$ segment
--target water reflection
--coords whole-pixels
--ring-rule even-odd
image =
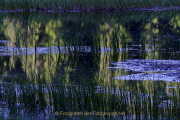
[[[116,79],[131,80],[154,80],[171,81],[175,81],[179,82],[180,81],[179,77],[180,78],[179,72],[180,70],[180,61],[178,60],[145,60],[136,59],[132,60],[127,60],[124,62],[120,62],[114,63],[112,64],[117,66],[113,67],[107,67],[110,68],[114,68],[119,69],[121,68],[129,70],[136,72],[136,74],[132,74],[124,76],[119,76],[114,78]]]
[[[179,79],[178,73],[171,70],[179,71],[179,61],[175,61],[179,59],[179,14],[174,12],[165,12],[163,13],[132,13],[112,14],[108,13],[90,14],[81,13],[65,14],[41,14],[33,13],[29,14],[25,13],[21,14],[1,14],[0,33],[0,54],[1,58],[0,67],[0,73],[1,87],[0,100],[2,111],[0,112],[2,119],[10,119],[15,117],[21,119],[61,119],[68,118],[103,119],[107,118],[114,119],[141,119],[139,118],[147,119],[170,118],[174,119],[178,118],[179,108],[177,107],[179,104],[179,83],[175,82],[165,82],[166,79]],[[172,69],[163,76],[159,76],[159,73],[138,73],[151,71],[158,72],[158,67],[152,67],[158,60],[166,64],[168,62],[168,66],[160,67],[161,72],[166,69]],[[59,115],[61,111],[66,112],[90,112],[90,116],[85,115],[79,116],[55,115],[56,110]],[[124,113],[113,116],[111,115],[92,115],[93,111],[100,112],[113,112]],[[150,77],[161,78],[162,81],[151,81]],[[118,69],[108,69],[114,67],[112,63],[119,65]],[[132,75],[140,75],[144,77],[134,76],[137,79],[132,79]],[[140,63],[146,60],[146,63],[140,64]],[[173,60],[177,63],[173,65]],[[141,68],[141,72],[136,70]],[[167,59],[173,59],[169,62]]]

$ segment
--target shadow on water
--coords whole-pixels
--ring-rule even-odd
[[[121,119],[178,119],[180,110],[179,105],[179,97],[180,93],[179,86],[179,81],[175,82],[164,79],[160,81],[154,78],[159,69],[161,73],[168,72],[167,77],[169,73],[178,74],[179,72],[178,64],[179,56],[179,20],[180,22],[179,14],[175,12],[165,12],[161,13],[124,13],[120,14],[116,13],[97,13],[88,14],[84,13],[52,14],[25,13],[19,14],[1,14],[0,33],[0,53],[1,57],[0,68],[0,99],[0,114],[2,119],[71,119]],[[139,77],[135,79],[124,80],[123,76],[144,74],[148,74],[149,71],[153,80],[145,78],[141,81]],[[119,75],[121,79],[116,79]],[[172,70],[170,66],[174,66]]]

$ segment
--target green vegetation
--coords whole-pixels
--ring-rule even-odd
[[[47,10],[54,10],[52,11],[61,10],[70,10],[85,11],[104,10],[109,10],[107,11],[116,10],[133,10],[141,8],[153,8],[153,9],[157,7],[160,9],[166,7],[172,7],[169,9],[173,9],[173,7],[179,7],[180,5],[180,1],[178,0],[42,0],[1,0],[0,2],[0,6],[1,10],[17,10],[19,11],[20,9],[27,10],[33,9],[46,11]]]
[[[119,85],[115,87],[111,86],[106,87],[104,86],[97,86],[93,83],[94,81],[91,75],[88,76],[83,73],[79,73],[81,78],[74,77],[70,78],[76,80],[80,83],[73,84],[71,83],[65,84],[66,80],[61,74],[57,73],[54,77],[51,75],[52,79],[52,83],[47,83],[42,79],[38,78],[38,83],[30,82],[28,78],[24,76],[14,77],[4,77],[3,80],[2,88],[4,92],[2,94],[5,99],[3,100],[8,106],[9,111],[7,113],[6,108],[2,108],[2,112],[0,115],[3,119],[5,113],[9,115],[4,118],[8,119],[17,118],[30,119],[31,117],[41,119],[53,119],[58,118],[58,119],[81,118],[90,118],[99,119],[104,117],[107,118],[123,118],[127,117],[139,119],[141,118],[148,119],[157,119],[161,118],[178,119],[179,115],[179,99],[180,101],[179,83],[170,83],[150,81],[119,81]],[[98,112],[114,112],[119,113],[115,116],[109,115],[92,115],[93,111]],[[60,115],[60,111],[65,112],[82,112],[83,115]],[[91,115],[84,115],[85,113],[90,111]],[[174,84],[178,88],[171,88]],[[37,77],[40,75],[34,74],[32,77],[36,76]],[[54,115],[56,111],[59,114]]]

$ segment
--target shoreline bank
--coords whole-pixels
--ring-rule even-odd
[[[64,7],[54,8],[56,9],[43,7],[38,7],[35,9],[31,9],[27,10],[23,9],[18,9],[14,10],[8,9],[0,9],[0,12],[11,12],[9,13],[18,12],[45,12],[49,13],[58,12],[75,12],[73,13],[78,12],[138,12],[136,11],[142,12],[146,12],[163,11],[176,11],[180,10],[180,6],[178,7],[171,6],[169,7],[163,7],[157,6],[159,7],[147,8],[142,8],[134,7],[126,8],[122,9],[122,8],[109,7],[103,8],[99,8],[89,7],[85,9],[86,8],[81,9],[80,7],[71,7],[67,9],[63,8]]]

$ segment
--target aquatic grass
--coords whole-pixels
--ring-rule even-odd
[[[139,87],[145,87],[141,81],[139,84],[128,84],[128,80],[126,85],[122,87],[115,87],[111,86],[107,87],[103,86],[95,86],[92,82],[86,75],[86,77],[81,74],[82,78],[78,77],[79,83],[77,84],[62,84],[63,78],[56,77],[52,80],[57,82],[55,83],[53,82],[49,84],[42,82],[41,84],[42,79],[38,78],[39,84],[29,84],[31,85],[26,84],[18,83],[18,79],[13,79],[16,84],[8,83],[3,86],[5,88],[6,100],[10,102],[7,103],[12,105],[9,109],[13,111],[17,109],[12,104],[12,100],[16,105],[19,100],[21,106],[25,106],[27,114],[33,115],[38,110],[44,111],[47,106],[54,106],[54,108],[51,112],[59,111],[68,112],[92,112],[94,111],[99,112],[121,112],[116,117],[120,118],[123,117],[132,118],[135,114],[135,118],[139,119],[143,117],[143,118],[147,118],[151,117],[151,119],[165,118],[169,116],[169,118],[178,118],[178,107],[177,109],[179,97],[177,97],[177,93],[179,93],[179,90],[177,91],[172,90],[172,96],[166,99],[165,96],[168,94],[163,91],[159,90],[159,86],[155,82],[151,82],[145,89],[139,89]],[[60,115],[55,116],[62,119],[66,118],[70,118],[70,116]],[[100,118],[104,117],[102,115],[96,116],[98,115],[91,115],[91,117],[95,117]],[[84,115],[85,116],[71,116],[79,118],[82,117],[88,117]],[[19,107],[17,111],[18,111],[25,107]],[[24,116],[20,113],[16,112],[17,115]],[[113,117],[106,115],[105,118]],[[20,96],[16,95],[19,91]],[[6,82],[6,78],[2,81]],[[51,105],[50,104],[48,101],[51,101]],[[18,88],[18,91],[14,90]],[[46,90],[46,89],[48,89],[48,94]],[[14,93],[14,95],[11,94]],[[166,103],[163,102],[166,101]]]

